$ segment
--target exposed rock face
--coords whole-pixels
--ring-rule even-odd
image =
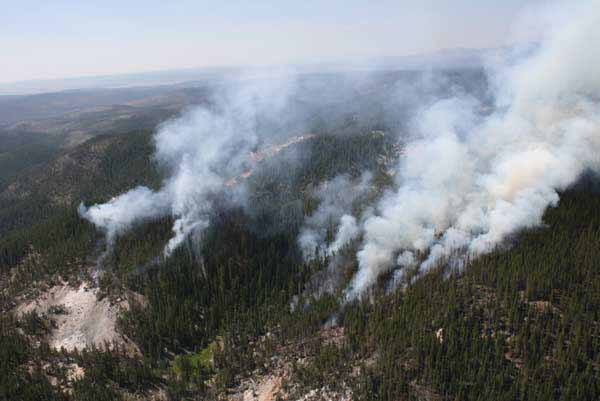
[[[268,358],[264,365],[265,370],[259,369],[240,378],[240,382],[238,386],[229,390],[228,395],[219,399],[230,401],[353,401],[353,394],[351,388],[344,383],[340,383],[340,388],[334,389],[327,385],[305,385],[299,382],[295,370],[299,366],[307,366],[315,357],[316,348],[313,346],[317,343],[339,347],[343,346],[346,340],[344,329],[338,326],[330,327],[323,327],[315,337],[301,342],[295,342],[278,346],[276,355]],[[271,337],[271,332],[257,341],[257,345]],[[356,375],[360,374],[358,369]]]
[[[276,399],[280,392],[282,388],[282,376],[268,376],[263,378],[260,382],[256,384],[254,388],[249,389],[244,392],[243,397],[243,401],[272,401]]]
[[[123,301],[112,305],[109,298],[97,299],[98,288],[88,288],[84,283],[76,288],[66,284],[53,287],[34,300],[21,305],[17,308],[17,314],[21,315],[28,312],[34,311],[38,313],[47,315],[53,322],[53,327],[47,338],[49,346],[58,350],[64,348],[69,351],[91,347],[104,348],[108,344],[118,344],[129,349],[133,352],[137,352],[135,345],[124,336],[117,332],[116,327],[117,316],[122,308],[127,308],[127,302]]]

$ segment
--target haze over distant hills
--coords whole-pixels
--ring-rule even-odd
[[[62,79],[22,81],[8,83],[0,83],[0,96],[15,96],[87,89],[106,89],[172,85],[185,86],[193,86],[211,80],[227,78],[243,72],[251,74],[264,74],[266,70],[280,69],[284,70],[289,69],[295,72],[304,73],[329,71],[387,69],[455,68],[480,66],[488,56],[502,50],[496,49],[478,49],[456,48],[441,50],[433,53],[402,56],[393,56],[367,60],[341,60],[318,64],[308,64],[284,66],[255,66],[251,67],[233,66],[195,68],[146,72],[112,75],[77,77]]]

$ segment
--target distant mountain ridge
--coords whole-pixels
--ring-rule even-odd
[[[224,66],[157,71],[60,79],[22,81],[10,83],[0,83],[0,96],[16,96],[86,89],[108,89],[142,87],[159,86],[188,86],[210,80],[223,79],[247,71],[259,73],[263,70],[275,68],[271,66],[228,67]],[[435,51],[431,53],[373,58],[365,60],[343,60],[320,63],[308,63],[288,66],[293,70],[301,73],[341,71],[347,69],[411,69],[434,68],[460,68],[481,66],[486,57],[506,49],[484,49],[452,48]],[[287,66],[278,66],[277,68],[285,69]]]

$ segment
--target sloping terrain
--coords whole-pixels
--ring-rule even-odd
[[[63,151],[71,149],[99,135],[126,133],[136,130],[152,130],[161,123],[177,115],[187,107],[207,102],[210,90],[207,85],[190,87],[178,87],[174,86],[113,89],[95,89],[70,91],[21,96],[0,96],[0,191],[9,183],[14,181],[16,177],[37,166],[42,166]]]
[[[460,270],[442,264],[416,280],[409,278],[398,288],[392,274],[383,275],[363,299],[347,300],[344,291],[357,269],[358,238],[333,255],[305,261],[297,241],[306,220],[323,202],[314,189],[340,176],[356,181],[366,169],[373,173],[367,197],[376,198],[392,185],[393,166],[403,146],[379,124],[350,118],[331,132],[326,124],[309,136],[293,136],[254,153],[256,169],[236,182],[248,189],[244,204],[232,202],[227,191],[214,195],[216,207],[210,213],[210,225],[200,238],[192,237],[167,259],[161,252],[172,234],[172,217],[139,223],[117,238],[99,267],[99,258],[106,248],[104,236],[76,213],[79,202],[103,202],[137,185],[159,186],[161,173],[152,160],[152,131],[136,131],[96,137],[54,156],[48,163],[27,171],[0,193],[0,399],[15,400],[356,400],[500,401],[593,400],[600,398],[600,253],[600,200],[596,177],[587,177],[561,194],[561,203],[545,212],[543,227],[523,230],[489,254],[467,262]],[[330,241],[337,227],[329,223],[324,230],[325,241]],[[89,272],[98,267],[97,283]],[[326,291],[314,291],[325,283]],[[365,208],[359,201],[352,207]]]
[[[135,347],[129,341],[116,331],[117,319],[120,311],[127,308],[127,302],[119,298],[116,303],[106,297],[99,300],[99,289],[82,283],[79,287],[74,287],[66,283],[51,288],[34,299],[18,306],[16,312],[18,317],[30,313],[48,316],[51,322],[51,326],[47,339],[49,346],[59,351],[63,348],[68,351],[79,350],[94,347],[101,349],[107,347],[111,348],[115,346],[128,347],[134,353]]]
[[[111,135],[94,138],[75,148],[61,152],[58,156],[46,164],[24,172],[0,190],[0,234],[21,227],[30,225],[34,222],[38,223],[60,210],[72,210],[82,201],[92,201],[109,193],[117,192],[138,183],[153,183],[157,178],[156,168],[148,160],[153,148],[149,142],[151,131],[136,131],[123,135]],[[127,173],[131,170],[141,171],[134,176]]]

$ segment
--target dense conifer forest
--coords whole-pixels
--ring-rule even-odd
[[[0,213],[0,400],[88,400],[149,399],[159,390],[172,401],[221,399],[252,373],[268,371],[273,360],[284,352],[293,353],[289,383],[291,399],[305,387],[351,391],[356,400],[591,400],[600,399],[600,269],[600,199],[595,178],[583,178],[578,185],[562,193],[559,206],[546,210],[543,227],[521,231],[496,251],[466,263],[462,269],[452,269],[442,264],[422,277],[390,288],[390,276],[382,277],[367,297],[346,303],[343,290],[357,268],[355,242],[340,251],[343,274],[336,291],[317,297],[308,290],[312,278],[328,269],[328,256],[305,262],[296,242],[304,218],[319,206],[310,189],[318,183],[344,173],[357,178],[365,169],[374,173],[374,197],[391,184],[387,161],[397,157],[396,144],[375,126],[363,127],[343,136],[321,134],[268,160],[248,179],[249,199],[246,205],[232,203],[227,192],[216,195],[218,207],[211,211],[210,225],[200,238],[191,237],[167,259],[161,253],[171,234],[171,218],[140,224],[117,240],[111,252],[104,260],[97,283],[102,297],[115,299],[129,293],[140,294],[118,321],[119,330],[133,340],[140,351],[134,355],[122,349],[53,350],[43,339],[52,324],[50,317],[33,313],[17,316],[15,298],[33,296],[55,282],[94,282],[90,275],[105,246],[103,236],[77,214],[78,202],[101,202],[139,183],[157,187],[161,173],[152,159],[151,130],[96,137],[63,157],[77,160],[82,169],[57,170],[58,160],[21,178],[21,182],[30,182],[27,193],[3,194]],[[76,364],[85,370],[85,376],[70,379],[65,365]],[[343,331],[341,342],[321,340],[324,332]],[[294,350],[307,357],[299,364]]]

